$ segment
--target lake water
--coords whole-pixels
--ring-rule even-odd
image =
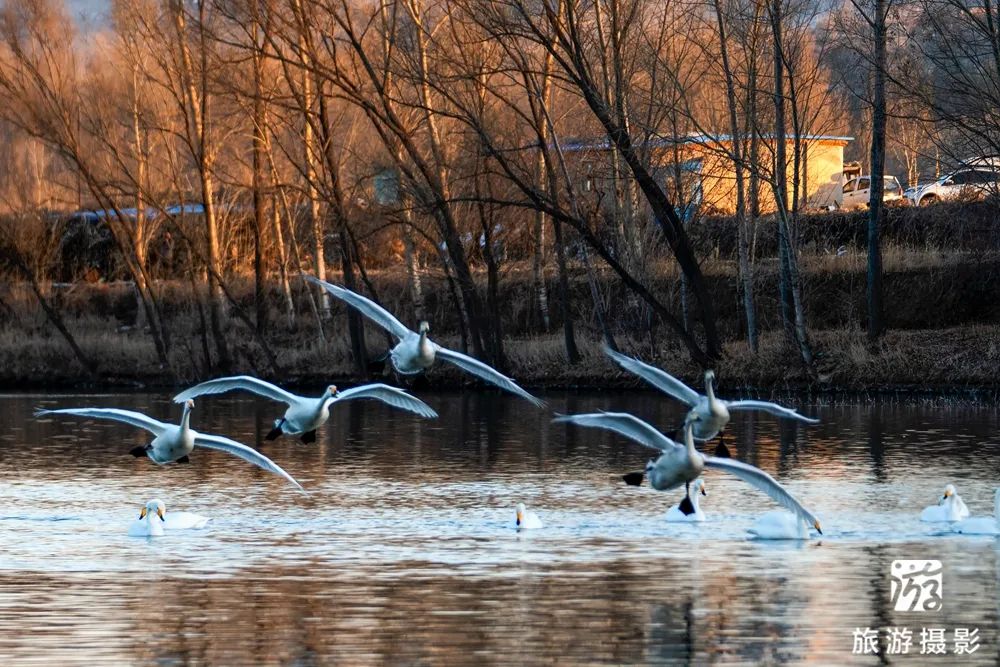
[[[776,476],[823,520],[824,536],[805,542],[764,543],[747,539],[747,528],[774,503],[735,478],[709,471],[702,505],[710,520],[699,526],[666,523],[665,512],[681,495],[623,486],[618,475],[642,467],[650,452],[609,433],[550,423],[550,414],[496,393],[423,394],[441,417],[430,422],[367,400],[339,404],[315,445],[262,441],[280,407],[248,396],[206,397],[198,401],[191,425],[259,447],[303,484],[309,494],[226,454],[196,449],[191,464],[160,467],[128,455],[129,448],[149,441],[147,434],[123,425],[64,417],[34,419],[35,407],[123,406],[174,422],[180,413],[165,394],[2,395],[0,404],[0,664],[244,664],[809,663],[996,664],[1000,562],[994,538],[950,535],[942,525],[920,523],[918,513],[954,481],[974,515],[990,515],[1000,464],[997,408],[972,405],[799,405],[823,420],[819,426],[798,428],[765,415],[739,414],[730,427],[732,453]],[[937,612],[894,612],[889,568],[896,559],[935,559],[943,562],[943,607]],[[545,395],[553,412],[629,410],[666,430],[682,418],[678,406],[655,393]],[[148,539],[126,537],[127,525],[153,496],[172,509],[210,515],[209,528]],[[855,656],[854,630],[905,626],[914,636],[907,656]],[[520,500],[536,511],[547,526],[538,532],[516,533],[513,507]],[[922,628],[945,629],[947,656],[920,655]],[[953,633],[978,628],[979,649],[970,656],[954,656]]]

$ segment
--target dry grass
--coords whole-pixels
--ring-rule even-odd
[[[720,314],[719,326],[725,341],[725,357],[717,367],[728,388],[797,388],[872,391],[902,387],[912,389],[995,387],[1000,349],[1000,256],[938,250],[921,252],[902,244],[889,244],[885,250],[886,292],[893,329],[878,346],[869,346],[860,328],[864,315],[865,254],[851,248],[844,254],[803,256],[807,306],[816,347],[820,382],[811,384],[776,326],[775,274],[767,264],[758,265],[758,307],[762,330],[760,352],[750,355],[740,333],[741,321],[732,261],[711,258],[703,265]],[[136,314],[135,298],[126,284],[79,285],[54,291],[55,301],[84,353],[98,364],[102,384],[125,386],[186,383],[220,371],[207,371],[195,302],[184,283],[163,283],[159,288],[172,343],[169,368],[161,367],[148,332],[132,327]],[[584,361],[567,366],[558,322],[548,333],[539,333],[529,267],[512,263],[504,277],[502,298],[508,372],[530,386],[641,386],[612,367],[601,351],[588,283],[582,271],[576,270],[571,279],[578,343]],[[23,285],[0,283],[0,299],[7,310],[0,312],[0,386],[76,385],[85,374]],[[302,293],[297,293],[299,318],[290,324],[273,308],[266,336],[278,360],[283,380],[306,384],[349,379],[352,369],[342,307],[338,305],[323,341]],[[609,305],[620,348],[696,383],[699,370],[665,327],[630,338],[646,326],[644,311],[611,274],[598,272],[599,290]],[[457,323],[441,277],[426,277],[428,317],[434,324],[435,339],[457,348]],[[228,340],[237,360],[232,371],[266,376],[271,373],[253,335],[234,319],[230,320]],[[416,321],[400,270],[372,271],[382,301],[404,321]],[[678,309],[677,279],[671,262],[660,262],[645,269],[661,299]],[[253,286],[249,280],[233,279],[231,287],[238,301],[250,310]],[[372,357],[385,350],[384,337],[372,328],[366,337]],[[444,385],[464,382],[458,373],[436,370],[431,380]],[[554,276],[549,276],[550,309],[555,316],[559,311]]]

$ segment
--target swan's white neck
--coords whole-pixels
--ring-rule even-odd
[[[685,423],[683,435],[687,453],[691,461],[697,461],[699,455],[696,450],[693,435],[694,421],[689,421]]]
[[[186,432],[189,428],[190,417],[191,409],[190,405],[185,404],[182,415],[180,426],[182,432]]]
[[[714,389],[713,384],[713,379],[711,375],[706,375],[705,379],[705,383],[706,395],[710,403],[715,401]]]

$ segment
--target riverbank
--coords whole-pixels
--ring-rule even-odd
[[[929,331],[890,331],[881,343],[869,348],[862,330],[812,332],[817,351],[819,378],[811,381],[802,370],[795,353],[775,331],[764,334],[758,355],[750,355],[742,342],[727,343],[725,356],[716,369],[722,391],[732,395],[768,395],[793,392],[820,395],[941,395],[976,398],[1000,396],[1000,326],[977,326]],[[131,331],[115,335],[83,336],[81,342],[104,370],[98,378],[87,378],[82,368],[68,357],[61,339],[48,335],[29,338],[0,334],[0,390],[86,390],[173,389],[202,379],[194,375],[174,376],[157,365],[145,337]],[[566,364],[560,335],[507,340],[508,373],[529,389],[643,389],[644,383],[611,363],[603,354],[599,339],[578,339],[582,360],[575,365]],[[274,348],[283,375],[276,377],[265,368],[239,367],[231,372],[257,375],[291,387],[320,387],[332,382],[346,384],[372,380],[405,384],[414,380],[395,377],[389,368],[361,377],[352,371],[346,338],[320,343],[314,336],[304,335]],[[648,341],[634,341],[621,337],[616,341],[623,351],[665,369],[694,386],[700,387],[700,371],[680,348],[665,342],[655,351]],[[444,365],[416,381],[422,389],[448,389],[475,386],[466,376]],[[458,344],[454,337],[444,337],[442,344]]]
[[[755,273],[760,342],[758,354],[750,354],[745,343],[735,269],[731,261],[711,256],[702,266],[717,307],[725,355],[715,367],[724,391],[762,396],[789,391],[817,394],[925,393],[1000,395],[1000,254],[993,251],[960,252],[892,246],[885,251],[885,291],[890,331],[880,343],[870,347],[863,332],[865,255],[853,249],[839,254],[816,253],[802,257],[806,305],[816,357],[817,378],[810,378],[778,329],[775,268],[770,261],[760,260]],[[296,315],[290,319],[279,309],[283,301],[273,287],[266,293],[267,321],[262,334],[277,363],[273,369],[253,332],[232,315],[225,326],[233,363],[229,369],[218,368],[202,311],[187,282],[158,282],[158,297],[170,338],[169,365],[161,365],[129,283],[77,283],[51,286],[49,297],[96,372],[88,375],[23,284],[0,283],[0,390],[172,388],[224,374],[251,374],[296,387],[392,378],[389,372],[358,377],[351,364],[344,305],[334,302],[322,339],[308,295],[299,282],[295,286]],[[640,382],[611,365],[603,353],[591,287],[584,268],[574,264],[570,276],[574,326],[582,360],[573,366],[566,363],[559,315],[562,311],[553,270],[546,275],[551,321],[543,326],[529,265],[511,263],[501,282],[500,304],[505,336],[506,372],[526,387],[556,389],[618,389],[642,387]],[[663,324],[650,331],[648,313],[608,271],[594,271],[595,285],[621,351],[661,367],[698,387],[700,370]],[[423,316],[433,324],[433,337],[442,344],[459,348],[458,321],[443,277],[428,270],[423,279],[426,297]],[[404,275],[396,269],[369,273],[382,302],[405,322],[418,322]],[[646,280],[675,313],[680,311],[679,279],[671,262],[645,267]],[[468,386],[466,376],[442,366],[420,381],[433,389]],[[252,281],[235,275],[228,282],[236,304],[247,313],[254,313]],[[367,327],[368,354],[374,359],[385,351],[388,342],[379,330]]]

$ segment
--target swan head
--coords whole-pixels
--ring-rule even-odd
[[[818,519],[814,521],[813,526],[821,536],[822,534],[821,525],[819,520]]]
[[[329,385],[326,391],[327,395],[331,396],[336,396],[338,392],[338,389],[336,385]]]
[[[430,329],[430,324],[426,321],[421,321],[419,325],[419,329],[418,330],[420,334],[425,334],[429,333]]]
[[[946,500],[951,497],[957,495],[957,490],[953,484],[948,484],[945,488],[942,499],[942,501]]]
[[[195,403],[193,399],[189,399],[185,402],[184,406],[187,410],[191,410],[195,407]]]
[[[717,379],[714,370],[710,369],[705,371],[704,378],[705,383],[708,384],[713,382]]]
[[[703,496],[707,496],[707,492],[706,490],[704,481],[700,478],[695,480],[692,484],[692,491],[696,494],[700,493]]]
[[[152,499],[146,503],[140,512],[139,518],[143,519],[147,517],[147,515],[151,516],[155,513],[160,519],[162,521],[164,520],[165,510],[165,505],[160,499]]]
[[[516,509],[516,525],[519,526],[522,524],[524,516],[526,509],[524,503],[518,503]]]

